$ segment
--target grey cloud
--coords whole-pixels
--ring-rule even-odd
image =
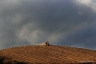
[[[72,30],[74,32],[74,36],[75,35],[77,36],[73,38],[77,38],[78,34],[74,31],[73,30],[77,28],[80,24],[80,26],[85,23],[85,24],[90,25],[94,21],[95,21],[96,14],[93,10],[86,6],[80,5],[76,4],[78,3],[73,3],[76,1],[64,0],[55,0],[51,1],[47,0],[39,0],[41,1],[35,0],[18,0],[15,2],[10,0],[6,1],[7,0],[0,2],[0,35],[0,40],[2,47],[6,47],[22,45],[26,45],[40,43],[47,40],[53,44],[64,44],[59,42],[65,34],[70,34],[65,36],[67,37],[63,37],[67,40],[64,41],[68,41],[68,39],[70,39]],[[79,37],[77,40],[77,42],[68,43],[68,45],[78,44],[81,41],[85,42],[86,43],[82,38],[83,37],[82,35],[80,39]],[[81,31],[77,30],[80,32],[85,30],[81,29]],[[85,32],[88,30],[86,28]],[[80,33],[83,35],[85,33]],[[5,3],[6,5],[3,4]],[[89,42],[90,43],[92,40]],[[54,43],[57,42],[59,43]],[[90,28],[89,26],[88,28]],[[93,30],[92,32],[94,32]],[[5,44],[2,44],[3,43]]]
[[[89,7],[90,8],[95,12],[96,12],[96,1],[94,0],[75,0],[78,4]]]
[[[96,28],[96,23],[95,23],[93,24],[92,24],[86,27],[82,27],[81,29],[78,29],[71,33],[67,34],[67,36],[63,37],[62,36],[62,40],[61,38],[59,45],[60,43],[67,46],[69,46],[67,45],[78,47],[88,48],[92,49],[96,49],[95,45],[96,47],[96,33],[95,26]],[[66,37],[66,38],[65,39],[65,37]]]

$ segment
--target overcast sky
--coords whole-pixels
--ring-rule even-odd
[[[48,41],[53,45],[59,45],[70,46],[81,47],[93,49],[96,49],[96,1],[94,0],[0,0],[0,49],[17,46],[27,45],[31,45],[43,43],[43,42]]]

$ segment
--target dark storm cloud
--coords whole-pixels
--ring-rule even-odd
[[[95,49],[96,41],[96,33],[95,26],[96,28],[96,23],[94,24],[92,24],[86,27],[83,27],[79,29],[76,29],[74,32],[67,34],[68,35],[64,37],[64,35],[61,40],[60,39],[61,44],[65,45],[69,46],[67,45],[78,47],[91,48]],[[59,44],[60,44],[60,43],[59,42]]]
[[[13,46],[24,45],[26,45],[40,43],[47,40],[53,44],[59,44],[59,45],[63,44],[71,45],[75,45],[79,43],[86,47],[93,47],[90,45],[84,45],[87,43],[85,39],[83,38],[91,37],[95,40],[95,36],[90,36],[90,34],[94,34],[95,30],[94,32],[93,30],[89,33],[88,34],[87,31],[90,31],[91,27],[92,28],[96,29],[93,27],[87,25],[94,24],[94,26],[96,14],[93,10],[93,8],[91,8],[85,5],[78,4],[78,1],[74,0],[70,1],[71,0],[39,0],[41,1],[35,0],[12,0],[14,1],[8,0],[4,0],[6,1],[1,0],[0,3],[0,45],[2,45],[1,48]],[[82,27],[82,24],[85,24],[87,27],[84,29],[78,28],[78,27]],[[95,44],[95,42],[96,41],[92,42],[93,40],[90,38],[89,44],[91,43]],[[84,35],[86,32],[86,36],[82,36],[79,38],[77,38],[78,35],[79,37],[79,34]],[[76,40],[71,42],[71,37],[72,37],[74,36],[73,40],[76,38],[78,39]],[[64,43],[61,42],[65,41]],[[77,30],[76,30],[77,28],[79,29]],[[69,42],[65,42],[66,41],[68,41]]]

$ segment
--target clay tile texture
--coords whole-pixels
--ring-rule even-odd
[[[18,47],[8,48],[1,50],[0,51],[0,64],[96,64],[96,51],[94,50],[87,49],[81,48],[71,47],[65,46],[49,45],[49,43],[47,42],[45,43],[46,45],[47,46],[43,45],[45,46],[40,45],[36,45],[24,46]]]

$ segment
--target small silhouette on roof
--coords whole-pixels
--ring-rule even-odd
[[[45,44],[47,46],[49,46],[50,45],[48,41],[46,41]]]

